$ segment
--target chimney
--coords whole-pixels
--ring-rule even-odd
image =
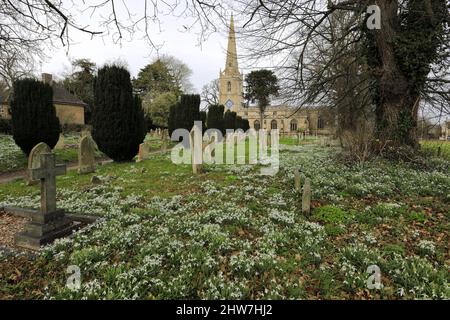
[[[44,73],[42,73],[42,82],[46,84],[52,85],[52,74]]]

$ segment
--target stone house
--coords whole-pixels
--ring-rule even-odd
[[[68,91],[63,86],[53,82],[52,75],[43,73],[42,76],[42,81],[52,86],[53,90],[53,103],[55,107],[57,117],[59,118],[61,125],[67,124],[80,125],[85,125],[84,111],[86,104]],[[8,119],[10,118],[8,97],[0,97],[0,117]]]

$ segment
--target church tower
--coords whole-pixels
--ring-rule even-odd
[[[243,75],[239,72],[236,45],[236,40],[233,15],[231,17],[229,31],[227,52],[225,70],[220,72],[219,81],[219,103],[225,105],[225,111],[229,110],[236,112],[241,108],[243,101]]]

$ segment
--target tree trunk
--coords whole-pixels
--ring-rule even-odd
[[[377,93],[376,119],[377,125],[376,132],[376,136],[382,147],[387,146],[398,147],[403,146],[418,147],[418,142],[416,133],[417,125],[417,113],[419,98],[419,94],[414,90],[413,85],[401,70],[395,55],[394,46],[394,42],[398,34],[399,23],[397,18],[398,10],[398,0],[385,0],[377,2],[381,10],[381,30],[376,30],[374,34],[375,44],[380,60],[380,65],[375,71],[375,76],[378,82]]]

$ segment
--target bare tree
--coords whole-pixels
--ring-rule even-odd
[[[49,41],[53,43],[57,39],[63,46],[69,46],[72,42],[71,37],[75,32],[80,32],[92,37],[99,36],[103,37],[108,36],[115,42],[120,42],[124,39],[129,39],[138,33],[149,42],[153,49],[160,49],[160,44],[154,43],[151,35],[153,31],[160,31],[160,17],[168,14],[188,18],[188,23],[184,25],[185,30],[189,30],[196,26],[200,26],[200,38],[205,39],[209,33],[217,30],[218,23],[226,10],[219,0],[201,0],[171,1],[143,0],[139,4],[123,1],[107,0],[101,1],[92,0],[76,2],[72,1],[48,0],[5,0],[0,2],[0,48],[7,48],[11,50],[17,50],[24,47],[33,47],[37,43]]]
[[[326,63],[321,65],[317,61],[317,44],[322,41],[340,43],[343,50],[351,44],[359,44],[360,52],[367,63],[370,77],[370,92],[374,103],[377,127],[376,136],[383,145],[417,147],[417,112],[421,99],[431,102],[442,102],[448,105],[450,52],[449,47],[450,33],[448,7],[446,0],[345,0],[341,1],[301,0],[265,0],[249,2],[240,1],[241,17],[244,27],[240,32],[243,38],[254,64],[263,61],[269,57],[277,57],[275,64],[281,76],[286,75],[291,85],[282,87],[290,90],[300,103],[323,100],[330,97],[329,92],[320,91],[320,84],[327,89],[326,82],[334,81],[334,77],[325,77],[320,81],[312,74],[325,74],[341,57],[340,50],[326,57]],[[333,40],[323,33],[324,26],[331,25],[332,16],[340,12],[347,12],[351,18],[340,23],[341,35]],[[375,4],[380,11],[380,29],[368,29],[368,7]],[[348,64],[359,63],[355,57],[354,61],[349,60]],[[293,56],[296,63],[292,63]]]
[[[32,55],[28,54],[28,52],[18,52],[14,51],[10,52],[0,51],[0,81],[3,82],[6,88],[11,89],[13,85],[14,81],[24,77],[32,76],[34,69],[34,59]]]
[[[168,55],[162,55],[159,59],[167,65],[170,71],[170,73],[173,77],[175,81],[176,86],[180,88],[185,93],[191,93],[194,91],[194,87],[190,79],[192,75],[192,71],[186,63],[175,57]]]
[[[219,80],[215,79],[208,84],[204,85],[202,89],[201,96],[202,101],[208,105],[208,106],[212,105],[216,105],[219,104]]]

